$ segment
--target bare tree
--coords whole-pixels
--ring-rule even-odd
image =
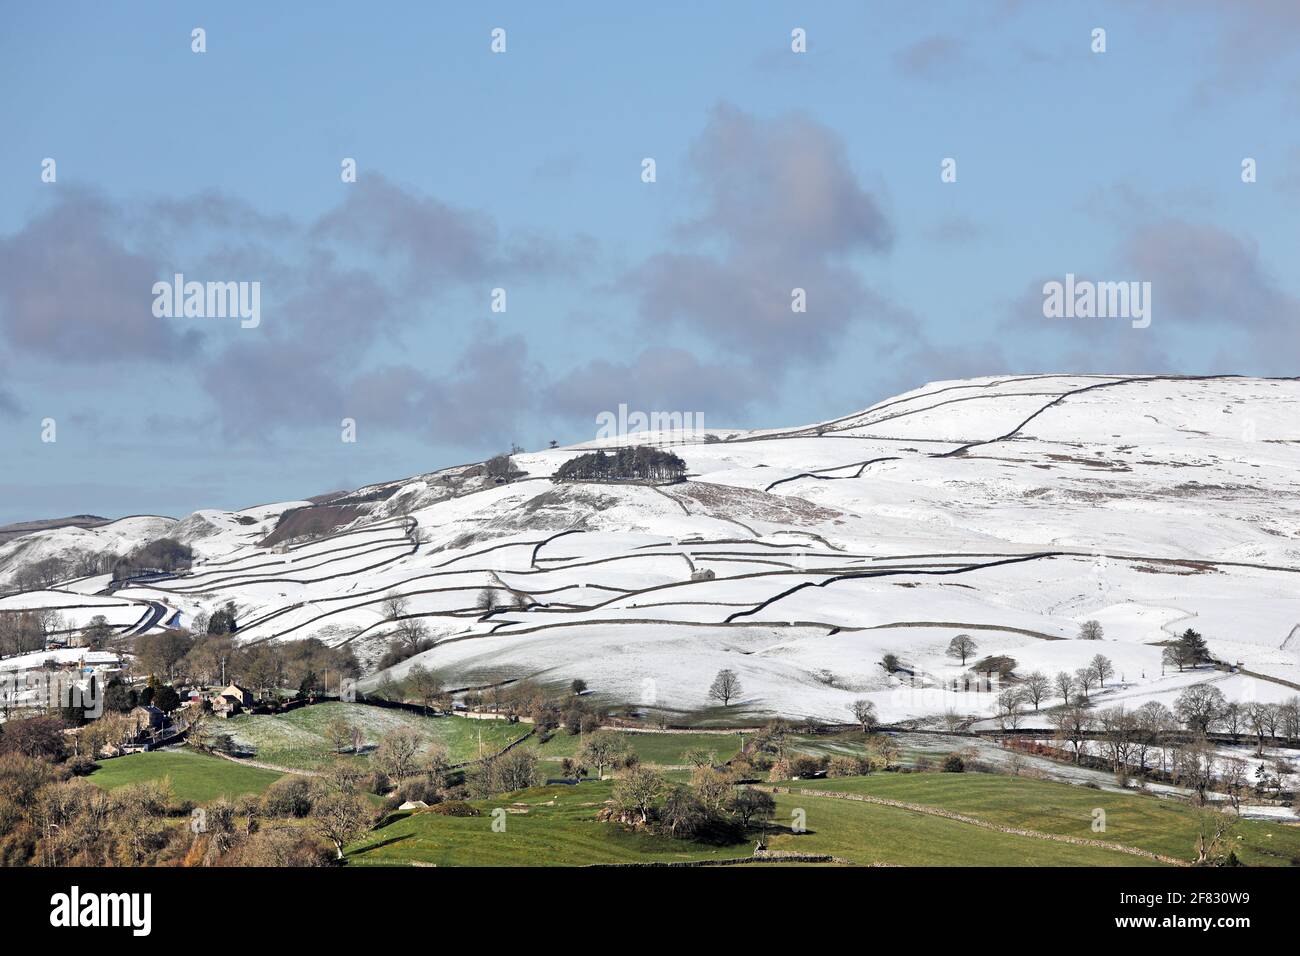
[[[1208,793],[1213,785],[1218,758],[1213,748],[1204,736],[1198,736],[1175,751],[1174,771],[1177,781],[1195,791],[1197,804],[1205,805]]]
[[[367,801],[359,795],[339,792],[328,794],[315,802],[309,824],[312,829],[335,847],[336,859],[342,860],[344,856],[343,849],[347,844],[361,837],[370,827],[373,821],[373,813]]]
[[[630,746],[625,735],[616,732],[600,730],[586,736],[576,757],[582,765],[592,767],[596,770],[598,778],[603,777],[604,771],[622,761],[631,750]]]
[[[697,768],[703,766],[713,766],[717,761],[717,755],[715,751],[707,750],[703,748],[688,748],[681,756],[682,761],[693,768]]]
[[[730,700],[740,696],[742,689],[738,677],[734,671],[724,668],[717,673],[709,689],[709,697],[722,703],[724,707],[729,705]]]
[[[1079,637],[1083,640],[1101,640],[1103,636],[1103,629],[1101,624],[1095,620],[1089,620],[1084,622],[1080,627]]]
[[[1018,729],[1021,719],[1021,710],[1025,697],[1024,689],[1017,687],[1003,689],[997,699],[1000,723],[1003,729]]]
[[[1282,719],[1282,709],[1279,705],[1271,703],[1262,704],[1261,717],[1263,725],[1269,734],[1270,738],[1276,740],[1278,736],[1278,729]]]
[[[1227,733],[1231,735],[1234,743],[1238,743],[1241,732],[1247,721],[1246,709],[1236,702],[1232,701],[1227,703],[1224,708],[1221,719],[1221,723]]]
[[[946,652],[949,657],[960,658],[963,668],[968,657],[976,651],[976,642],[967,634],[956,635],[950,642]]]
[[[642,823],[648,823],[650,812],[665,789],[665,781],[657,772],[644,767],[636,767],[618,780],[613,789],[612,796],[616,809],[639,814]]]
[[[347,720],[340,716],[334,718],[328,722],[325,728],[325,733],[335,752],[341,752],[347,745],[352,736],[353,730],[352,726]]]
[[[1121,705],[1101,711],[1098,717],[1102,733],[1102,738],[1110,754],[1113,770],[1120,772],[1127,768],[1138,730],[1137,720]]]
[[[1164,735],[1176,727],[1174,716],[1165,705],[1157,701],[1148,701],[1134,712],[1135,733],[1133,750],[1138,762],[1139,773],[1145,773],[1147,769],[1147,756],[1151,749],[1159,747],[1161,753],[1163,770]]]
[[[409,603],[407,598],[395,591],[390,591],[381,602],[381,612],[386,621],[395,621],[405,615],[408,611]]]
[[[1278,754],[1273,759],[1271,764],[1276,791],[1276,795],[1280,800],[1284,787],[1286,778],[1290,775],[1295,773],[1295,768],[1288,757],[1284,754]]]
[[[1194,684],[1183,691],[1175,701],[1174,712],[1182,723],[1189,729],[1202,734],[1208,733],[1211,727],[1220,721],[1226,708],[1227,702],[1222,692],[1218,688],[1208,684]]]
[[[868,699],[857,699],[850,705],[850,709],[856,722],[860,725],[863,733],[869,733],[877,718],[875,704]]]
[[[427,649],[429,645],[429,637],[427,625],[424,621],[416,617],[407,617],[398,620],[392,633],[399,645],[407,652],[412,655]]]
[[[1090,689],[1097,684],[1100,679],[1098,675],[1091,665],[1087,667],[1075,671],[1075,681],[1076,685],[1082,692],[1084,699],[1088,699]]]
[[[1076,765],[1080,760],[1080,756],[1089,733],[1093,727],[1093,719],[1086,709],[1077,706],[1064,708],[1051,714],[1050,720],[1056,730],[1057,738],[1070,744],[1073,748]]]
[[[901,753],[901,749],[897,742],[887,735],[881,734],[872,738],[871,749],[880,759],[884,769],[888,770],[893,764]]]
[[[1293,696],[1284,703],[1278,706],[1278,726],[1282,727],[1283,736],[1293,740],[1300,739],[1300,696]]]
[[[423,712],[427,714],[432,703],[442,692],[442,684],[436,673],[426,668],[421,664],[414,664],[407,673],[407,683],[415,697],[422,704]]]
[[[1026,676],[1022,684],[1026,697],[1033,705],[1036,713],[1039,709],[1040,703],[1048,697],[1051,691],[1051,682],[1047,676],[1039,671],[1035,671]]]
[[[452,769],[449,755],[446,747],[436,742],[429,746],[422,756],[421,762],[425,773],[434,784],[440,787],[445,786],[448,775]]]
[[[1245,719],[1257,737],[1256,755],[1262,757],[1264,753],[1264,739],[1269,730],[1271,705],[1259,702],[1255,702],[1248,705],[1245,709]]]
[[[417,756],[421,746],[421,738],[411,730],[397,729],[388,733],[382,738],[374,753],[373,760],[377,768],[400,784],[406,778],[414,775],[418,770]]]
[[[1090,663],[1090,670],[1096,676],[1098,683],[1101,688],[1105,688],[1105,681],[1114,675],[1115,671],[1113,664],[1110,659],[1100,654],[1094,656]]]
[[[1241,798],[1248,785],[1247,762],[1239,757],[1228,757],[1222,765],[1221,781],[1233,809],[1240,815]]]
[[[1218,809],[1206,808],[1197,813],[1198,832],[1194,865],[1211,865],[1224,856],[1224,849],[1234,822],[1233,818]]]

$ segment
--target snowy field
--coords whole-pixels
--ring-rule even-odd
[[[388,593],[400,592],[439,644],[378,681],[422,662],[455,684],[528,676],[561,682],[581,677],[607,699],[683,712],[707,709],[711,677],[724,666],[738,673],[744,693],[730,706],[737,721],[775,714],[846,722],[851,701],[869,697],[884,720],[932,720],[950,710],[975,720],[994,716],[997,691],[952,690],[966,668],[944,652],[955,634],[967,633],[976,643],[975,657],[1010,655],[1018,673],[1075,671],[1103,653],[1117,672],[1093,700],[1131,705],[1172,700],[1191,684],[1211,682],[1234,700],[1282,701],[1300,693],[1300,381],[1051,375],[935,383],[838,420],[786,429],[648,434],[626,442],[659,444],[685,459],[689,481],[662,487],[590,483],[557,485],[547,479],[567,459],[613,440],[516,455],[521,478],[499,486],[468,466],[356,491],[364,515],[327,536],[272,549],[256,545],[297,501],[232,512],[204,511],[176,523],[172,532],[196,548],[196,566],[186,575],[120,591],[105,603],[114,624],[141,617],[141,602],[156,601],[186,621],[232,601],[237,606],[241,641],[319,639],[349,644],[363,661],[375,662],[392,636],[381,605]],[[1161,644],[1190,626],[1203,634],[1214,657],[1253,676],[1205,667],[1182,673],[1161,666]],[[69,604],[96,600],[89,580],[64,587]],[[49,540],[108,533],[109,527],[42,532]],[[1101,622],[1102,641],[1078,640],[1081,623]],[[880,663],[886,653],[898,656],[908,673],[889,676]],[[478,605],[485,588],[501,607],[487,615]]]

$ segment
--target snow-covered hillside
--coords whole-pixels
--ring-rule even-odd
[[[390,639],[381,601],[396,590],[440,643],[392,670],[396,678],[417,661],[435,669],[452,685],[524,676],[566,681],[579,676],[610,699],[680,711],[703,709],[714,672],[728,666],[741,677],[741,712],[848,721],[851,701],[868,696],[886,720],[994,713],[996,693],[950,690],[962,665],[943,653],[954,634],[969,633],[982,655],[1009,654],[1023,671],[1074,671],[1100,652],[1113,660],[1116,672],[1100,701],[1172,700],[1189,683],[1211,680],[1230,697],[1276,701],[1300,693],[1300,381],[1258,379],[1048,375],[935,383],[843,418],[807,427],[749,432],[647,434],[627,441],[668,446],[688,463],[688,481],[673,485],[555,484],[548,478],[568,458],[614,441],[516,455],[520,479],[496,485],[473,465],[371,487],[326,502],[320,514],[344,523],[328,536],[271,548],[257,546],[292,503],[238,513],[201,512],[176,526],[199,556],[190,574],[117,592],[123,625],[151,601],[186,617],[234,600],[244,642],[317,638],[351,645],[363,660],[375,660]],[[1160,643],[1190,625],[1202,633],[1216,657],[1252,673],[1203,670],[1162,675]],[[485,615],[476,605],[485,587],[509,607]],[[914,676],[888,676],[879,661],[895,653]],[[1081,622],[1101,621],[1103,642],[1077,640]],[[44,534],[103,534],[109,527]]]
[[[52,557],[74,568],[80,559],[108,555],[122,555],[147,542],[168,534],[176,523],[172,518],[156,516],[131,516],[94,527],[66,526],[35,532],[11,539],[0,545],[0,592],[18,586],[19,571],[25,567],[32,567]]]

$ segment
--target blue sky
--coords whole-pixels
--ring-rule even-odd
[[[1004,372],[1077,371],[1295,374],[1299,355],[1300,5],[1283,0],[1122,3],[827,3],[496,4],[18,3],[0,2],[0,183],[0,522],[73,513],[168,513],[284,500],[482,458],[515,442],[529,448],[590,438],[601,410],[696,411],[718,427],[794,425],[840,415],[930,380]],[[1041,285],[1066,274],[1153,283],[1152,324],[1043,318]],[[263,319],[255,330],[221,318],[154,319],[151,283],[177,272],[200,281],[260,281]],[[808,313],[789,312],[791,287],[807,289]],[[358,441],[340,442],[341,418],[356,418]],[[358,182],[340,181],[342,158],[357,159]],[[1257,160],[1258,182],[1241,182],[1242,158]],[[957,159],[957,182],[940,182],[943,158]],[[507,312],[489,310],[494,287],[507,289]],[[791,52],[791,29],[807,31],[807,53]],[[206,29],[207,52],[191,52],[192,28]],[[506,53],[490,52],[493,28],[506,29]],[[657,182],[641,182],[642,158],[655,158]],[[44,158],[56,159],[57,182],[40,181]],[[1106,53],[1090,50],[1096,27],[1106,29]],[[41,441],[44,419],[55,419],[58,441]]]

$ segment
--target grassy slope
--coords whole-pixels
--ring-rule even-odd
[[[477,817],[453,818],[425,812],[401,816],[354,845],[349,854],[349,863],[368,865],[406,865],[417,862],[449,866],[539,866],[735,857],[748,854],[748,844],[728,848],[707,847],[658,836],[632,833],[620,827],[596,821],[595,813],[613,789],[610,781],[571,786],[536,787],[500,799],[472,801],[483,815]],[[491,811],[499,806],[528,813],[507,813],[505,832],[493,832]]]
[[[247,793],[261,793],[282,775],[275,772],[236,764],[221,758],[184,751],[161,751],[128,755],[100,762],[98,769],[88,777],[90,781],[108,790],[147,780],[170,779],[173,791],[177,798],[204,803],[222,796],[231,797]]]
[[[684,763],[682,755],[687,750],[697,748],[715,752],[719,761],[726,761],[735,756],[739,749],[740,739],[737,735],[700,734],[626,733],[626,738],[643,763],[661,766],[678,766]],[[569,735],[561,729],[547,742],[536,747],[538,754],[545,761],[556,760],[576,754],[581,745],[582,739],[581,735]]]
[[[364,730],[367,745],[373,748],[385,733],[398,728],[413,730],[429,743],[439,742],[447,747],[452,763],[478,757],[480,734],[484,752],[495,752],[529,731],[528,725],[486,720],[473,720],[461,717],[425,717],[415,713],[352,703],[329,702],[301,708],[282,715],[240,715],[222,723],[221,728],[232,734],[238,742],[256,748],[256,760],[295,769],[320,769],[337,759],[324,730],[332,720],[340,717]]]
[[[881,864],[912,866],[1111,866],[1125,867],[1160,865],[1146,859],[1123,853],[995,832],[963,823],[894,808],[802,795],[777,795],[777,818],[784,832],[768,838],[769,849],[830,854],[862,865]],[[796,809],[804,810],[807,832],[795,836],[788,826]]]
[[[732,846],[716,847],[633,833],[619,826],[597,822],[594,815],[613,788],[611,781],[568,787],[539,787],[497,800],[473,801],[483,815],[470,818],[451,818],[425,812],[398,817],[351,848],[350,862],[361,865],[405,865],[416,862],[444,865],[572,865],[742,857],[752,853],[753,839]],[[767,835],[771,848],[811,853],[829,853],[856,863],[889,863],[903,865],[1150,865],[1147,860],[1114,852],[1007,835],[912,812],[826,798],[781,795],[778,799],[777,830]],[[505,833],[491,832],[491,810],[499,806],[528,812],[507,814]],[[806,810],[809,832],[795,836],[788,831],[791,814],[796,807]]]
[[[872,776],[792,782],[790,786],[864,794],[948,809],[994,823],[1059,834],[1106,840],[1190,860],[1196,838],[1196,810],[1182,803],[1138,794],[1114,794],[1066,784],[984,774],[877,774]],[[1300,856],[1300,827],[1269,822],[1245,820],[1237,823],[1232,844],[1242,862],[1248,865],[1286,865]],[[1093,809],[1105,810],[1105,833],[1092,833]]]

